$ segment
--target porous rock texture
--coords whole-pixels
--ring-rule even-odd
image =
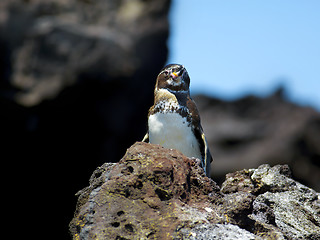
[[[228,174],[225,181],[220,189],[210,178],[206,177],[197,159],[186,157],[176,150],[165,149],[157,145],[138,142],[129,148],[123,158],[117,163],[107,163],[98,168],[93,174],[90,180],[90,186],[80,191],[75,215],[70,224],[70,231],[73,239],[316,239],[320,238],[320,195],[313,190],[291,179],[289,167],[285,165],[277,165],[273,167],[262,165],[256,169],[243,170]]]

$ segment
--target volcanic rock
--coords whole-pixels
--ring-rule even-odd
[[[138,142],[129,148],[123,158],[117,163],[106,163],[95,171],[90,180],[90,186],[82,190],[78,194],[79,198],[74,217],[70,224],[70,229],[73,239],[242,239],[316,239],[320,237],[320,194],[290,178],[290,171],[287,165],[279,165],[272,167],[268,165],[262,165],[256,169],[245,169],[228,175],[220,190],[215,182],[206,176],[197,159],[186,157],[176,150],[162,148],[162,146]]]

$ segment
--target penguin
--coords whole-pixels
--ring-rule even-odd
[[[154,105],[149,109],[148,116],[148,130],[142,141],[160,145],[169,149],[176,149],[188,157],[192,158],[192,157],[200,159],[202,168],[203,168],[207,176],[210,177],[210,164],[213,160],[209,150],[207,141],[201,125],[199,113],[195,103],[190,96],[190,89],[189,91],[190,79],[187,70],[183,65],[177,64],[169,64],[161,70],[157,77],[154,93]]]

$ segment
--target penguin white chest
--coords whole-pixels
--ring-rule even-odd
[[[192,130],[188,123],[186,118],[184,118],[179,114],[174,112],[166,113],[161,113],[159,112],[149,116],[148,122],[149,134],[149,141],[154,144],[158,144],[166,148],[173,149],[177,149],[185,155],[189,157],[195,157],[199,159],[202,159],[198,141],[194,135]]]

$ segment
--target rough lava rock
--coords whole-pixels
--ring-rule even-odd
[[[184,227],[187,221],[190,225],[200,222],[207,222],[211,215],[210,202],[217,198],[218,188],[212,180],[206,177],[196,161],[188,158],[175,150],[168,150],[156,145],[152,145],[145,143],[137,143],[130,148],[120,162],[113,165],[105,164],[92,175],[90,187],[81,191],[75,217],[71,224],[71,231],[75,239],[118,239],[137,239],[154,238],[165,239],[172,236],[177,228]]]
[[[287,165],[279,165],[272,167],[268,165],[262,165],[256,169],[243,170],[228,174],[225,181],[220,189],[210,178],[206,177],[197,159],[187,158],[178,151],[164,148],[158,145],[138,142],[129,148],[123,158],[117,163],[107,163],[98,168],[93,174],[90,180],[90,186],[78,192],[78,202],[74,217],[70,223],[70,229],[73,239],[316,239],[320,238],[320,194],[290,178],[290,171]]]
[[[264,190],[262,194],[259,194],[253,203],[253,211],[251,218],[264,227],[266,232],[270,232],[269,225],[276,225],[286,238],[293,239],[320,239],[320,194],[288,177],[288,168],[279,165],[272,168],[264,165],[253,172],[251,176],[251,179],[259,184]]]

